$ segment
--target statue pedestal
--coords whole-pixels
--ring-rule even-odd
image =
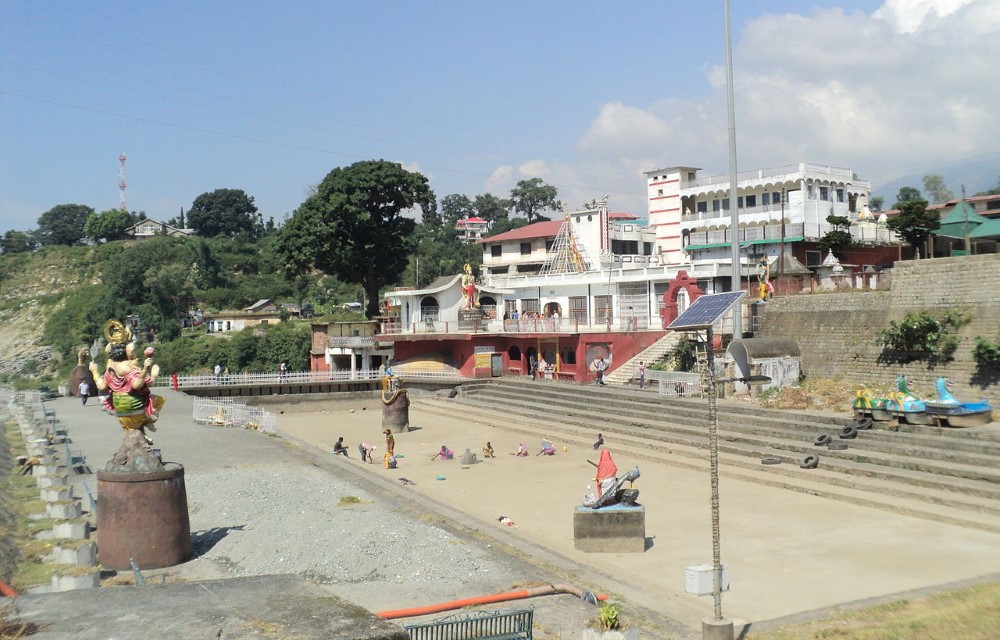
[[[574,511],[574,541],[576,549],[586,552],[622,553],[644,553],[646,544],[645,529],[645,506],[625,506],[619,504],[597,509],[579,506]]]
[[[129,570],[131,558],[142,570],[173,566],[189,560],[191,553],[190,529],[183,466],[176,463],[166,463],[162,471],[134,472],[97,471],[97,523],[99,560],[104,569]]]
[[[479,328],[485,328],[486,321],[484,312],[480,309],[475,308],[471,309],[458,310],[458,331],[470,331]]]

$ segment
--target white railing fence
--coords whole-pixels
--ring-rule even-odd
[[[671,397],[680,397],[697,396],[701,394],[701,383],[699,374],[686,372],[647,370],[646,376],[648,380],[657,382],[659,395]]]
[[[176,384],[179,391],[187,388],[214,387],[230,385],[266,385],[303,384],[329,382],[343,382],[380,380],[385,374],[381,369],[359,369],[354,371],[348,370],[305,372],[290,372],[286,374],[270,373],[252,373],[248,372],[216,375],[211,374],[193,375],[176,375]],[[400,369],[393,369],[397,376],[416,379],[427,378],[433,379],[454,377],[455,373],[437,370],[423,370],[418,366],[401,365]],[[163,375],[154,382],[154,386],[163,387],[174,386],[173,376]]]
[[[277,429],[277,416],[258,407],[249,407],[230,398],[195,398],[193,405],[193,418],[197,423],[226,427],[237,427],[257,430],[267,433],[275,433]]]

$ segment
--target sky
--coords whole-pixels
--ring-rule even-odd
[[[386,159],[426,175],[438,199],[450,194],[506,196],[518,180],[537,177],[554,186],[570,209],[608,193],[610,210],[646,214],[645,172],[676,165],[700,167],[704,176],[729,173],[724,2],[703,0],[537,2],[337,0],[176,2],[0,0],[0,231],[34,229],[39,215],[58,204],[77,203],[104,210],[119,206],[119,154],[126,153],[127,208],[165,222],[203,193],[222,188],[246,190],[265,217],[282,223],[331,169],[363,160]],[[995,0],[733,0],[731,17],[737,155],[739,171],[809,162],[851,168],[891,205],[900,185],[920,187],[923,174],[939,173],[957,195],[963,183],[971,193],[997,186],[1000,171],[1000,3]]]

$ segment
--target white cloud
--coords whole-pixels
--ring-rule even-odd
[[[995,163],[981,174],[994,181],[1000,152],[1000,70],[1000,3],[995,0],[889,0],[872,15],[817,9],[810,15],[766,15],[749,22],[734,50],[738,165],[741,170],[807,161],[851,167],[876,187],[901,176],[930,173],[955,174],[983,172],[983,160]],[[608,181],[634,180],[632,191],[642,190],[641,172],[671,165],[694,164],[716,174],[728,171],[728,132],[724,68],[716,66],[705,70],[706,82],[714,89],[711,96],[700,102],[671,98],[650,105],[604,104],[579,141],[579,148],[590,156],[603,155],[604,162],[586,161],[572,170],[549,169],[574,184],[571,177],[605,168]],[[644,211],[644,198],[629,206]],[[684,87],[669,90],[670,94],[679,95]]]

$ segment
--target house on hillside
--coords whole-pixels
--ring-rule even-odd
[[[457,221],[455,227],[456,232],[459,237],[466,241],[474,241],[480,239],[488,232],[490,224],[487,220],[475,216],[471,216]]]
[[[360,371],[376,370],[388,363],[392,355],[392,347],[376,343],[375,337],[379,325],[373,321],[358,321],[354,322],[317,323],[312,325],[312,339],[310,352],[311,372],[324,372],[350,371],[352,379]]]
[[[151,219],[147,218],[136,223],[125,230],[126,238],[139,240],[159,236],[183,237],[196,235],[192,229],[180,229],[164,223]]]
[[[284,313],[280,306],[270,299],[263,299],[240,311],[225,311],[205,314],[205,321],[208,333],[218,333],[243,330],[248,327],[264,324],[277,324],[281,322]]]

